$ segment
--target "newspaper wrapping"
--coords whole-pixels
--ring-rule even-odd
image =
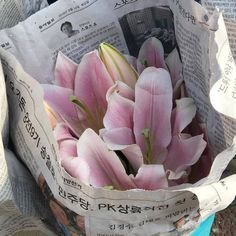
[[[234,60],[236,60],[236,14],[235,8],[236,10],[236,3],[235,1],[231,1],[209,0],[203,0],[202,3],[208,10],[209,12],[213,12],[216,6],[222,12],[226,26],[230,46],[232,54],[233,54]],[[236,167],[236,159],[234,158],[229,165],[226,170],[225,173],[227,175],[231,173],[235,173]],[[230,103],[231,102],[227,103],[230,104]]]
[[[46,214],[50,214],[46,208],[46,204],[43,199],[42,195],[31,175],[28,170],[24,167],[12,152],[6,149],[4,151],[4,146],[7,146],[8,138],[8,112],[4,78],[1,66],[0,73],[0,99],[1,103],[0,110],[0,127],[1,131],[0,148],[0,203],[0,235],[12,235],[17,232],[24,230],[25,231],[31,231],[33,230],[47,233],[52,231],[47,230],[38,217],[45,217]]]
[[[42,223],[39,217],[45,217],[45,215],[49,216],[50,212],[47,210],[45,201],[40,191],[32,177],[29,171],[25,168],[11,151],[6,149],[4,150],[8,145],[8,135],[9,131],[8,126],[8,111],[4,77],[1,64],[0,67],[0,128],[1,132],[0,145],[0,211],[0,235],[12,235],[18,232],[23,231],[25,236],[27,231],[34,232],[43,232],[47,235],[52,234]],[[48,6],[47,1],[43,0],[32,1],[24,0],[17,1],[13,0],[9,1],[0,0],[0,29],[10,27],[16,25],[18,22],[23,20],[35,12],[47,6]]]
[[[54,212],[58,223],[65,234],[88,235],[176,235],[180,233],[187,235],[206,217],[228,206],[235,197],[235,190],[232,183],[236,180],[236,175],[232,175],[222,180],[220,178],[222,173],[236,153],[236,149],[234,136],[236,127],[233,105],[234,80],[233,74],[235,65],[230,49],[226,31],[222,15],[215,11],[212,16],[199,4],[193,1],[185,0],[171,0],[167,1],[149,0],[110,1],[100,0],[89,0],[83,1],[61,0],[49,7],[44,9],[13,28],[0,31],[1,43],[5,45],[4,50],[0,51],[6,83],[10,114],[11,136],[16,152],[22,159],[42,189],[46,179],[47,198],[50,208],[57,207],[64,216],[64,225],[61,217]],[[60,50],[78,63],[83,54],[97,48],[100,42],[106,41],[117,47],[121,52],[135,54],[138,48],[132,48],[129,39],[131,35],[138,46],[144,37],[148,37],[147,29],[153,32],[161,25],[169,30],[174,30],[183,63],[183,74],[188,93],[195,101],[201,121],[207,125],[210,145],[215,158],[208,176],[193,184],[187,184],[162,190],[152,191],[135,190],[129,191],[114,191],[103,189],[95,189],[82,183],[68,175],[61,166],[58,155],[58,147],[53,135],[43,104],[43,91],[40,83],[49,83],[53,81],[53,68],[57,54]],[[60,30],[62,23],[69,21],[79,33],[70,38]],[[174,42],[165,48],[167,52],[173,50],[177,46]],[[101,16],[100,12],[106,12],[106,17]],[[212,103],[216,109],[224,114],[215,111],[211,104]],[[76,223],[81,227],[81,231],[77,228]]]
[[[231,50],[233,54],[234,59],[236,59],[236,14],[236,2],[232,0],[224,0],[226,1],[218,0],[202,0],[202,4],[210,11],[208,12],[213,12],[216,6],[220,11],[222,11],[225,22],[228,35],[230,44]]]

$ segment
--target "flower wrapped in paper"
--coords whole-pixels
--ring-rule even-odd
[[[235,64],[228,50],[227,39],[222,18],[216,13],[211,17],[200,5],[192,1],[171,1],[164,6],[162,1],[102,1],[65,1],[61,0],[42,12],[47,19],[35,16],[24,23],[24,27],[37,27],[37,34],[26,33],[20,25],[1,34],[3,40],[9,40],[9,52],[0,51],[7,87],[11,121],[11,136],[17,153],[25,163],[37,181],[55,217],[58,228],[66,235],[94,234],[149,235],[166,233],[173,234],[190,234],[202,220],[229,205],[235,196],[232,186],[235,176],[220,180],[221,174],[236,153],[234,137],[235,121],[222,115],[214,110],[210,103],[209,93],[211,88],[211,100],[215,93],[225,97],[232,79],[228,72],[234,70]],[[64,21],[70,22],[78,33],[68,38],[59,30]],[[221,74],[225,65],[230,65],[231,70],[227,70],[227,75]],[[107,13],[106,19],[97,13],[101,10]],[[229,104],[223,100],[224,109],[228,111]],[[218,64],[220,59],[227,54],[227,60]],[[222,111],[221,102],[215,107]],[[23,43],[27,37],[29,44]]]
[[[101,44],[99,48],[99,56],[97,51],[86,54],[82,59],[79,65],[76,65],[63,55],[59,54],[55,69],[56,85],[44,85],[45,100],[61,117],[54,131],[55,137],[59,144],[60,156],[62,165],[70,175],[77,178],[87,184],[96,187],[104,187],[109,186],[117,190],[138,189],[155,190],[168,187],[168,183],[172,185],[187,181],[191,166],[197,162],[206,148],[206,142],[203,138],[204,134],[192,136],[190,124],[196,115],[196,107],[192,99],[181,95],[179,99],[174,98],[174,92],[180,94],[182,78],[181,73],[182,66],[177,52],[172,52],[175,61],[180,62],[172,64],[169,58],[169,70],[164,59],[164,50],[161,42],[155,38],[149,38],[141,47],[137,61],[137,66],[132,66],[118,50],[107,44]],[[135,71],[134,67],[139,68],[139,73]],[[173,81],[168,71],[172,72]],[[74,92],[68,90],[73,88]]]

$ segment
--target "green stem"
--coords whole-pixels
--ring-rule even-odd
[[[144,137],[144,139],[146,147],[146,153],[145,157],[147,164],[151,164],[152,162],[152,153],[153,149],[152,151],[151,137],[150,130],[147,128],[146,128],[142,130],[142,134]]]
[[[77,106],[80,110],[86,114],[87,114],[87,117],[90,124],[89,124],[91,127],[92,128],[98,133],[99,129],[101,128],[98,123],[97,119],[94,117],[97,116],[93,114],[84,102],[80,100],[75,96],[74,97],[73,95],[69,97],[70,101],[76,105],[77,105]]]

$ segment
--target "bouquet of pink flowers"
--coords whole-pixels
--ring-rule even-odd
[[[76,64],[60,52],[58,55],[55,70],[55,85],[45,84],[44,88],[46,105],[53,129],[54,134],[59,146],[61,164],[69,174],[86,184],[98,188],[106,188],[120,190],[137,189],[152,190],[161,189],[202,178],[191,171],[191,167],[201,159],[208,159],[208,164],[204,167],[207,173],[211,164],[204,125],[200,124],[196,116],[196,107],[193,99],[187,96],[182,76],[182,65],[177,48],[175,49],[165,58],[162,42],[155,38],[150,38],[143,43],[137,58],[122,54],[112,46],[106,43],[102,43],[97,50],[84,55],[80,63]]]

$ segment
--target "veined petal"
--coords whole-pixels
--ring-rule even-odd
[[[105,113],[107,107],[106,94],[108,89],[114,84],[104,65],[98,55],[97,50],[84,55],[78,67],[75,80],[75,87],[74,94],[78,99],[84,103],[94,116],[97,120],[100,126],[102,126],[102,120]]]
[[[172,112],[172,134],[175,135],[176,135],[182,132],[191,122],[195,116],[196,114],[196,110],[197,110],[193,99],[188,97],[177,100],[176,101],[176,107]]]
[[[94,131],[88,128],[81,136],[77,144],[77,150],[78,158],[71,159],[73,163],[70,163],[71,169],[69,173],[75,177],[79,179],[84,179],[83,171],[77,171],[76,167],[80,165],[80,163],[86,163],[87,167],[87,171],[89,171],[88,180],[87,184],[90,184],[95,187],[102,187],[110,185],[114,186],[116,189],[120,189],[124,190],[134,188],[136,187],[133,182],[130,178],[126,173],[124,168],[117,155],[113,151],[109,151],[106,145]]]
[[[66,158],[62,158],[61,163],[62,166],[68,174],[70,174],[72,177],[77,178],[84,183],[88,185],[90,184],[90,180],[89,182],[90,176],[90,172],[91,170],[87,163],[82,159],[78,158],[80,157],[75,157],[67,156]]]
[[[122,81],[132,88],[134,88],[136,82],[138,78],[138,75],[134,68],[129,63],[123,55],[115,48],[107,43],[101,43],[99,47],[99,54],[101,59],[105,65],[114,82],[118,80]]]
[[[73,96],[73,91],[70,89],[54,85],[53,85],[46,84],[42,85],[44,89],[44,98],[51,108],[56,111],[72,130],[75,134],[79,137],[81,133],[84,129],[80,127],[82,123],[79,119],[78,111],[76,109],[73,103],[69,99],[72,94]]]
[[[54,85],[47,84],[43,84],[45,85],[42,85],[44,90],[44,98],[45,100],[52,108],[54,110],[58,113],[64,118],[64,116],[78,117],[77,116],[77,112],[74,106],[70,100],[69,99],[72,94],[73,96],[73,90]]]
[[[106,96],[107,101],[108,101],[110,96],[115,92],[119,93],[122,97],[129,99],[133,101],[134,101],[134,90],[131,88],[126,84],[121,81],[116,81],[115,84],[108,89]]]
[[[126,127],[132,129],[133,127],[133,116],[134,102],[121,96],[116,92],[115,92],[109,97],[108,102],[108,106],[107,111],[104,117],[103,122],[106,129],[111,129],[115,128]]]
[[[61,52],[59,52],[57,57],[54,74],[55,74],[55,80],[57,85],[65,88],[74,89],[74,84],[75,76],[78,65],[66,56]]]
[[[116,128],[109,130],[104,129],[100,130],[100,135],[110,150],[121,150],[125,148],[129,145],[131,145],[135,143],[134,141],[134,137],[133,133],[131,129],[126,127],[119,127],[121,128]]]
[[[142,165],[138,171],[137,175],[134,178],[134,182],[137,186],[138,188],[148,190],[153,190],[162,189],[168,187],[168,183],[165,171],[163,165]]]
[[[171,76],[173,87],[176,85],[177,81],[182,79],[182,62],[181,62],[179,54],[177,49],[175,48],[167,57],[165,60],[165,61],[167,65]]]
[[[145,68],[150,67],[162,68],[167,69],[164,58],[164,49],[162,44],[161,41],[154,37],[151,37],[145,41],[141,47],[139,53],[137,63],[138,72],[140,75]]]
[[[143,159],[142,151],[141,150],[139,146],[135,144],[133,144],[125,147],[125,148],[121,150],[122,152],[125,156],[131,165],[135,172],[137,172],[142,164],[144,164]]]
[[[189,138],[186,139],[182,138],[182,134],[177,136],[173,136],[171,143],[168,148],[169,152],[167,157],[164,163],[165,168],[173,171],[178,173],[179,172],[186,170],[186,168],[194,164],[198,161],[202,154],[206,146],[206,143],[203,138],[203,135],[199,135]]]
[[[134,143],[134,136],[132,130],[128,128],[124,127],[120,128],[119,128],[108,130],[102,130],[101,135],[101,136],[109,149],[115,151],[121,151],[127,159],[136,172],[143,163],[143,157],[142,152],[139,146],[135,144]]]
[[[147,151],[145,143],[144,135],[142,133],[144,129],[148,129],[150,132],[150,139],[152,150],[152,159],[154,160],[158,159],[158,155],[159,155],[165,151],[171,140],[171,124],[172,96],[172,89],[171,80],[168,72],[165,69],[150,67],[143,71],[136,85],[135,94],[134,121],[134,131],[136,142],[141,148],[144,157]]]

